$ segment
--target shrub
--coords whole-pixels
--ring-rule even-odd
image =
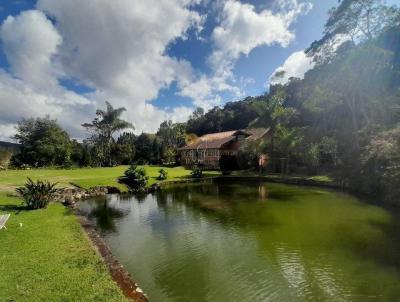
[[[141,190],[147,185],[148,179],[148,177],[144,168],[138,168],[138,167],[134,165],[132,165],[124,172],[124,176],[120,177],[119,180],[122,183],[128,186],[130,190],[137,191]]]
[[[365,149],[362,155],[362,167],[360,175],[362,181],[359,189],[365,193],[384,197],[385,200],[391,202],[398,203],[400,199],[400,155],[400,126],[389,131],[382,132],[373,137]]]
[[[203,172],[201,168],[197,165],[195,165],[192,170],[191,173],[191,177],[194,178],[202,178],[203,176]]]
[[[7,169],[10,163],[11,158],[12,156],[12,152],[7,150],[4,150],[0,149],[0,170]]]
[[[220,169],[223,175],[229,175],[232,171],[237,170],[239,169],[238,164],[237,158],[236,156],[228,155],[222,155],[220,158],[219,163]]]
[[[168,172],[166,170],[162,169],[161,169],[157,172],[159,172],[159,174],[157,178],[157,180],[166,180],[168,176]]]
[[[45,181],[38,180],[35,182],[28,178],[24,186],[17,188],[16,190],[23,199],[26,204],[28,208],[33,209],[45,208],[48,204],[55,196],[58,191],[56,187],[57,183],[52,183]]]

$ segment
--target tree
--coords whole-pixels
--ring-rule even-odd
[[[136,166],[132,165],[124,172],[124,176],[121,176],[119,179],[120,182],[128,186],[130,190],[135,191],[140,191],[144,189],[148,182],[149,177],[146,175],[146,171],[143,167],[139,168]]]
[[[12,152],[6,149],[0,149],[0,170],[7,169],[8,167],[13,154]]]
[[[389,201],[398,201],[400,197],[400,126],[398,126],[391,130],[381,132],[377,134],[371,139],[362,155],[362,168],[361,173],[362,183],[361,181],[363,191],[371,194],[383,196]]]
[[[154,148],[153,144],[155,139],[154,135],[147,134],[145,133],[141,133],[137,138],[135,143],[136,153],[135,158],[135,162],[139,163],[140,164],[146,164],[152,161],[154,157],[153,155],[154,153]]]
[[[133,125],[129,122],[125,121],[120,118],[122,113],[127,110],[123,107],[114,109],[114,108],[110,103],[106,101],[106,110],[97,109],[96,114],[96,118],[90,123],[86,123],[82,124],[88,131],[92,133],[91,141],[98,145],[99,155],[103,160],[102,164],[110,166],[112,165],[112,160],[111,151],[112,145],[114,141],[113,135],[117,132],[129,128],[134,129]]]
[[[135,144],[136,140],[136,136],[132,133],[128,132],[123,132],[118,138],[116,144],[114,144],[112,155],[114,161],[119,164],[132,164],[135,156],[136,151]]]
[[[253,107],[258,116],[250,125],[251,126],[263,127],[270,128],[272,132],[281,124],[287,124],[292,117],[296,113],[294,108],[284,106],[286,95],[284,89],[279,89],[272,94],[257,101],[253,103]]]
[[[330,10],[328,19],[325,25],[324,36],[319,40],[314,42],[306,52],[314,57],[316,61],[321,63],[329,61],[339,48],[338,46],[346,40],[350,40],[353,45],[363,42],[370,41],[378,36],[385,31],[388,27],[400,25],[400,13],[398,8],[394,6],[387,6],[383,0],[341,0],[339,5]]]
[[[185,145],[186,134],[185,131],[185,125],[181,123],[177,123],[173,124],[172,121],[165,121],[161,123],[158,131],[155,136],[160,140],[161,147],[161,161],[169,163],[174,162],[176,158],[177,154],[177,149]]]
[[[272,160],[272,165],[274,166],[279,157],[282,157],[282,152],[287,158],[287,162],[285,170],[289,172],[289,163],[290,153],[295,144],[295,133],[298,133],[294,129],[290,130],[286,127],[297,111],[293,108],[284,106],[286,95],[284,90],[281,86],[281,88],[274,90],[273,93],[253,104],[254,110],[258,115],[258,118],[253,121],[250,125],[251,126],[270,128],[272,134],[268,150]],[[282,146],[285,146],[289,149],[286,149]],[[279,143],[278,147],[274,146]],[[289,140],[293,139],[293,141]]]
[[[44,118],[38,118],[24,119],[18,123],[17,129],[17,133],[14,137],[21,145],[20,152],[13,156],[12,163],[15,166],[28,165],[36,167],[40,167],[52,165],[69,165],[72,149],[70,138],[67,132],[62,129],[57,123],[56,120],[52,120],[48,115]]]
[[[276,128],[274,135],[275,137],[275,151],[280,156],[285,158],[285,165],[283,161],[281,164],[281,173],[290,174],[290,163],[291,155],[295,149],[297,145],[301,142],[302,139],[299,132],[299,129],[294,127],[289,128],[281,124],[279,124]]]
[[[253,111],[252,102],[256,99],[249,97],[243,100],[235,102],[229,102],[225,104],[223,108],[215,107],[205,113],[203,109],[199,108],[191,115],[187,123],[186,132],[195,134],[200,136],[209,133],[227,131],[247,128],[248,124],[257,117],[257,113]]]
[[[221,170],[223,175],[229,175],[232,171],[240,169],[239,168],[238,163],[237,156],[232,155],[228,155],[222,154],[219,160],[219,164],[220,170]]]
[[[72,148],[71,159],[73,163],[81,167],[88,166],[92,166],[93,164],[92,158],[89,145],[85,143],[81,143],[74,139],[73,141],[72,139]]]

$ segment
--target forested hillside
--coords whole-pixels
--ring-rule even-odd
[[[315,67],[307,73],[303,79],[292,78],[287,84],[272,86],[264,96],[244,100],[237,105],[244,114],[241,121],[274,128],[274,139],[268,145],[247,147],[246,154],[267,151],[272,158],[272,169],[276,172],[331,173],[344,185],[363,192],[385,195],[389,199],[397,198],[400,189],[400,20],[398,8],[386,6],[382,1],[349,0],[340,2],[337,8],[332,9],[322,38],[311,45],[307,52],[315,60]],[[227,122],[236,115],[231,109],[231,104],[222,109],[216,108],[203,115],[197,110],[188,123],[188,131],[198,134],[232,129]],[[238,123],[237,129],[245,126]],[[281,73],[274,76],[281,77],[285,74]]]
[[[137,135],[126,131],[117,138],[116,133],[129,129],[133,130],[133,126],[120,118],[125,108],[115,108],[106,101],[106,110],[98,109],[92,122],[83,124],[91,136],[82,142],[71,141],[67,133],[48,117],[44,119],[30,119],[21,121],[15,139],[22,145],[20,154],[14,156],[11,162],[15,166],[77,165],[82,166],[108,166],[133,163],[174,163],[179,157],[178,148],[207,133],[254,127],[270,128],[272,136],[268,141],[247,143],[239,153],[240,168],[254,169],[259,153],[266,153],[270,156],[269,172],[305,174],[329,174],[345,187],[362,192],[382,196],[388,200],[400,202],[400,14],[398,6],[389,6],[380,0],[342,0],[331,10],[321,39],[313,43],[306,52],[315,63],[313,68],[306,73],[303,79],[292,78],[286,83],[273,86],[263,95],[225,104],[222,108],[216,107],[206,112],[200,108],[196,109],[186,123],[163,122],[155,134],[144,133]],[[273,75],[274,79],[285,78],[282,70]]]

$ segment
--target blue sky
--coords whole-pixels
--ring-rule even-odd
[[[245,91],[247,97],[249,95],[254,96],[262,94],[267,90],[266,83],[268,76],[272,74],[274,70],[283,64],[284,62],[292,53],[306,49],[313,41],[318,39],[322,36],[323,30],[323,26],[327,18],[329,9],[337,4],[337,0],[326,0],[322,1],[314,0],[309,2],[313,4],[311,11],[304,16],[300,16],[292,28],[296,35],[296,39],[288,47],[272,46],[263,46],[253,49],[248,56],[241,56],[237,62],[233,73],[239,77],[250,78],[255,81],[247,85]],[[205,72],[210,72],[205,60],[211,51],[209,43],[192,38],[187,40],[178,40],[169,47],[168,53],[179,58],[184,58],[190,61],[193,66]],[[153,102],[156,106],[188,105],[192,100],[176,95],[176,87],[173,86],[168,89],[162,90],[159,97]],[[243,2],[250,3],[259,9],[269,7],[272,1],[241,1]],[[210,35],[215,25],[211,17],[204,30],[205,35]],[[238,100],[229,94],[223,102]]]
[[[337,4],[337,0],[256,0],[252,1],[226,0],[117,0],[113,1],[101,0],[37,0],[3,0],[0,4],[0,82],[0,103],[3,109],[0,115],[0,139],[6,139],[13,133],[15,124],[22,118],[48,114],[58,120],[74,137],[80,138],[85,136],[81,124],[92,119],[96,108],[104,106],[104,101],[108,100],[116,106],[127,107],[126,118],[135,124],[137,131],[155,131],[162,120],[184,121],[195,107],[200,106],[207,108],[263,93],[267,90],[270,76],[278,69],[284,69],[289,76],[300,76],[313,65],[302,53],[313,41],[321,37],[328,10]]]

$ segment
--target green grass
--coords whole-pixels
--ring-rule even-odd
[[[85,188],[101,185],[115,186],[126,191],[125,187],[117,182],[117,178],[122,175],[127,166],[108,168],[52,169],[12,170],[0,171],[0,214],[9,213],[12,215],[6,225],[8,230],[0,230],[0,301],[126,301],[117,286],[111,278],[104,264],[94,251],[89,240],[84,233],[79,224],[76,217],[71,211],[59,204],[52,204],[46,209],[27,211],[21,206],[22,202],[19,198],[8,195],[14,192],[16,187],[24,184],[27,178],[46,180],[53,182],[58,182],[60,186],[71,186],[72,183]],[[168,180],[190,178],[190,171],[180,167],[174,168],[164,168],[168,173]],[[155,183],[160,167],[152,166],[145,166],[149,179],[149,185]],[[208,172],[204,176],[214,176],[217,172]]]
[[[6,225],[8,230],[0,230],[0,301],[126,301],[116,284],[112,280],[105,266],[93,249],[90,242],[82,230],[75,215],[68,209],[59,204],[52,204],[46,209],[27,211],[21,206],[21,199],[9,196],[6,192],[0,192],[0,214],[11,213],[11,216]]]
[[[88,168],[66,169],[43,169],[21,170],[14,170],[0,171],[0,191],[12,191],[16,187],[24,184],[28,176],[34,180],[38,179],[47,180],[53,182],[58,182],[60,186],[71,186],[72,183],[84,188],[89,188],[94,186],[105,185],[114,186],[126,191],[126,187],[117,181],[118,177],[123,175],[128,166],[117,166],[119,167],[103,168]],[[173,180],[189,178],[191,170],[187,170],[182,167],[168,168],[164,167],[162,168],[168,172],[168,180]],[[144,166],[149,177],[149,185],[157,182],[158,170],[162,167],[156,166]],[[208,172],[203,175],[208,176],[217,175],[217,172]]]
[[[307,179],[310,179],[316,181],[329,183],[330,182],[334,181],[333,180],[330,176],[326,175],[318,175],[316,176],[312,176]]]

